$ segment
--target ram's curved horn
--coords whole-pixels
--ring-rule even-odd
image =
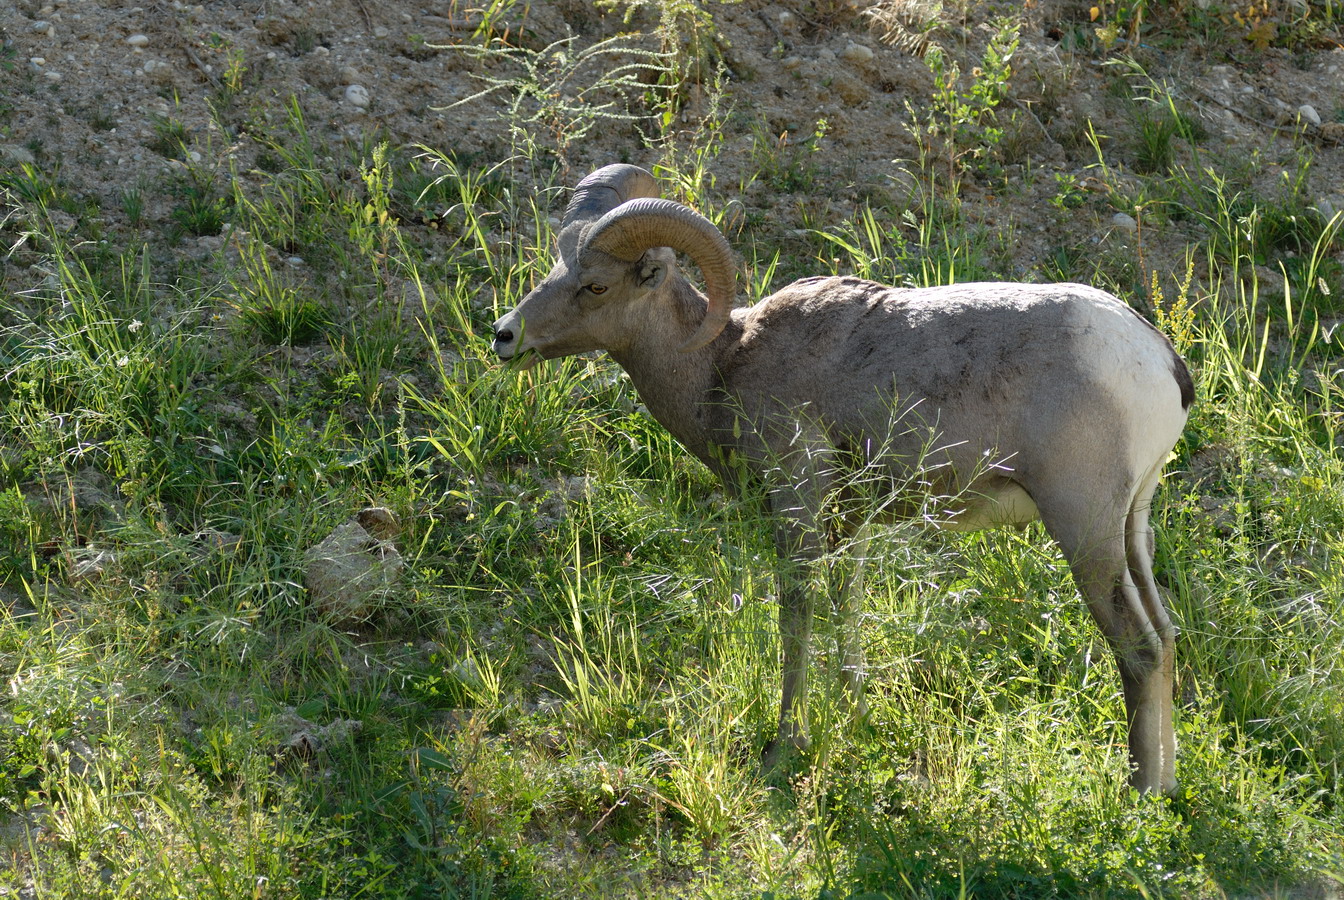
[[[697,330],[679,349],[685,353],[702,348],[717,337],[728,321],[736,293],[736,281],[731,249],[720,231],[707,219],[684,205],[665,199],[643,198],[625,202],[606,213],[592,228],[579,252],[580,256],[592,251],[598,251],[628,262],[636,262],[649,248],[666,246],[687,254],[700,269],[704,278],[709,302],[706,314]]]
[[[579,246],[584,232],[591,224],[622,203],[639,198],[656,198],[660,196],[659,186],[651,174],[643,168],[626,164],[613,164],[598,169],[578,183],[563,216],[560,237],[561,255],[571,259]]]

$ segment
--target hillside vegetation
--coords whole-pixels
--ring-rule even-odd
[[[1338,897],[1344,888],[1344,339],[1344,54],[1337,1],[1027,3],[625,0],[452,7],[439,19],[403,3],[300,6],[276,3],[155,6],[156,30],[122,39],[137,8],[22,5],[0,24],[0,232],[5,248],[0,314],[0,896],[33,898],[846,897]],[[512,371],[492,358],[488,326],[549,270],[566,189],[598,164],[635,161],[720,226],[741,256],[742,289],[751,302],[801,275],[843,272],[910,286],[988,279],[1084,281],[1115,292],[1169,335],[1195,372],[1198,399],[1155,502],[1159,580],[1179,627],[1177,798],[1138,797],[1128,789],[1119,674],[1056,549],[1040,527],[958,536],[898,525],[874,542],[862,629],[871,670],[869,723],[848,725],[823,627],[813,666],[813,747],[791,772],[762,773],[758,753],[774,732],[779,690],[771,529],[751,504],[733,502],[648,414],[616,364],[598,354]],[[49,77],[55,66],[88,64],[87,77]],[[172,48],[150,67],[141,46]]]

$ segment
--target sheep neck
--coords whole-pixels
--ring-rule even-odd
[[[640,319],[641,325],[624,347],[611,349],[609,353],[630,377],[647,409],[687,450],[711,466],[715,466],[707,428],[702,416],[708,394],[719,382],[715,369],[718,349],[732,342],[740,327],[734,322],[729,323],[723,334],[705,348],[684,354],[678,348],[694,333],[705,314],[707,303],[703,296],[679,277],[650,299],[651,308]]]

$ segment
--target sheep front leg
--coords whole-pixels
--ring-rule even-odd
[[[801,502],[797,491],[777,490],[770,497],[772,512],[776,516],[775,539],[779,567],[777,571],[778,617],[782,679],[779,722],[776,737],[765,748],[763,759],[766,768],[773,768],[790,754],[808,747],[807,683],[810,644],[814,615],[811,578],[813,564],[822,554],[822,542],[809,511],[813,508]]]
[[[789,753],[808,747],[807,679],[813,622],[814,567],[823,559],[827,539],[819,526],[823,501],[829,489],[832,470],[829,451],[823,436],[805,429],[789,432],[786,448],[781,452],[767,451],[761,457],[769,462],[768,508],[773,519],[777,557],[780,647],[782,678],[779,725],[775,739],[765,748],[764,765],[774,767]]]
[[[767,769],[775,767],[793,752],[806,749],[808,745],[807,681],[813,614],[811,595],[806,581],[799,578],[797,571],[784,571],[779,578],[778,618],[781,650],[782,685],[777,736],[766,746],[763,756],[764,765]]]

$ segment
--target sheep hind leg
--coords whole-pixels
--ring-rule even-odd
[[[1170,705],[1168,666],[1170,656],[1167,643],[1131,576],[1127,549],[1128,511],[1089,503],[1087,497],[1067,496],[1053,498],[1036,497],[1046,527],[1061,546],[1081,594],[1116,657],[1121,676],[1127,716],[1131,785],[1141,792],[1172,789],[1175,784],[1164,777],[1167,769],[1164,732],[1169,723]]]
[[[1162,757],[1159,787],[1164,794],[1171,795],[1176,791],[1175,761],[1176,745],[1173,721],[1173,711],[1176,627],[1172,621],[1160,594],[1153,572],[1155,542],[1150,520],[1151,501],[1159,479],[1154,474],[1138,493],[1128,515],[1125,539],[1128,568],[1131,580],[1137,588],[1144,610],[1161,640],[1161,658],[1158,670],[1148,686],[1153,695],[1147,700],[1159,710]]]

